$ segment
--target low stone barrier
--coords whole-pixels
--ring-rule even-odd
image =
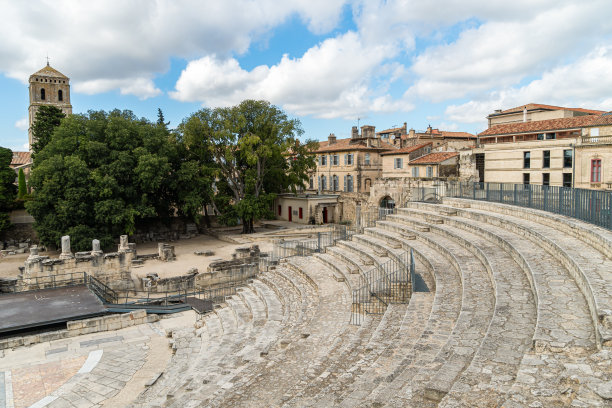
[[[49,341],[74,337],[81,335],[107,331],[116,330],[141,324],[155,322],[159,320],[159,316],[154,314],[148,316],[145,310],[140,310],[122,314],[114,314],[82,320],[67,322],[67,329],[24,336],[8,338],[0,340],[0,350],[32,345]]]

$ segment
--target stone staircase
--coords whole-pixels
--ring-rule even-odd
[[[436,407],[485,407],[612,406],[612,233],[569,218],[506,205],[448,198],[443,204],[411,203],[365,231],[314,256],[289,258],[226,301],[224,306],[204,317],[200,329],[186,328],[171,332],[175,353],[162,377],[139,396],[133,406],[144,407]],[[354,307],[350,293],[368,283],[368,271],[391,262],[400,262],[404,253],[413,250],[418,272],[430,292],[413,292],[408,303],[389,303],[383,315],[366,314],[360,327],[349,324]]]

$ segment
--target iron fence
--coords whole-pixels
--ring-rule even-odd
[[[361,227],[364,228],[375,227],[377,221],[385,220],[387,215],[392,214],[396,214],[397,210],[396,208],[378,208],[369,211],[363,212],[361,216]]]
[[[399,256],[399,259],[392,259],[385,263],[377,265],[368,271],[362,274],[362,279],[363,285],[352,291],[352,310],[350,323],[356,325],[360,325],[365,317],[372,314],[383,314],[390,303],[407,303],[410,298],[413,279],[415,272],[413,255],[412,251],[406,252]]]
[[[306,256],[322,252],[329,246],[333,246],[337,241],[350,239],[357,231],[349,226],[343,225],[333,225],[331,230],[327,231],[314,233],[312,238],[289,240],[278,240],[273,243],[273,250],[271,256],[272,261],[293,256]]]
[[[437,194],[448,197],[464,198],[503,203],[541,210],[575,218],[612,230],[612,192],[608,191],[571,188],[567,187],[536,185],[510,184],[508,183],[446,182],[443,188],[438,189]],[[413,197],[418,201],[425,201],[426,192],[421,187]]]

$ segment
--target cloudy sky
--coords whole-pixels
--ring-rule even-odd
[[[349,137],[352,125],[372,124],[380,130],[408,123],[408,128],[425,129],[428,124],[447,130],[482,131],[486,126],[485,116],[496,108],[504,109],[531,102],[612,110],[612,1],[515,0],[511,2],[484,0],[389,1],[297,0],[108,0],[95,2],[70,0],[26,1],[0,0],[3,17],[0,32],[0,145],[21,151],[27,143],[28,76],[45,65],[47,54],[53,66],[71,78],[73,111],[77,113],[93,109],[127,109],[155,121],[158,106],[173,126],[202,106],[216,107],[235,104],[246,98],[267,99],[302,121],[306,138],[325,139],[332,131],[339,137]]]

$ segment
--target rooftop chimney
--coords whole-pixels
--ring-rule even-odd
[[[358,128],[357,126],[353,126],[352,128],[352,132],[351,136],[354,140],[355,139],[359,137]]]
[[[502,111],[502,109],[495,109],[494,112],[496,114],[503,112]]]
[[[527,122],[527,107],[525,106],[523,110],[523,122]]]
[[[330,136],[329,134],[328,139],[329,145],[331,145],[336,143],[336,137],[334,133],[330,133]]]
[[[431,134],[432,132],[432,128],[430,124],[429,124],[427,128],[427,133]]]

